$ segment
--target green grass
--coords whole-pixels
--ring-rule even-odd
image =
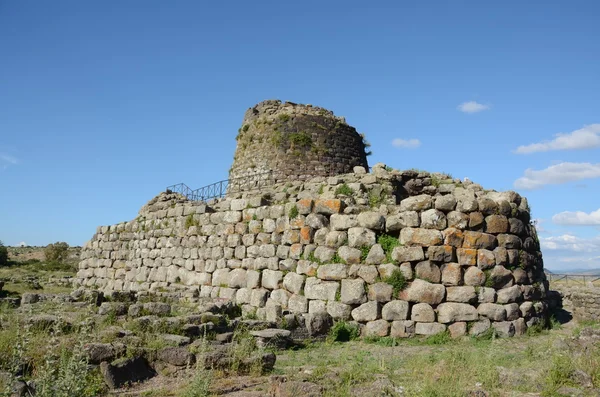
[[[335,195],[337,196],[340,195],[351,196],[353,193],[354,195],[354,190],[351,188],[345,183],[343,183],[343,184],[337,187],[335,191]]]
[[[377,239],[378,244],[380,244],[386,255],[387,261],[391,263],[393,261],[391,257],[394,248],[400,245],[398,238],[385,234],[381,234]]]
[[[290,208],[288,215],[290,219],[294,219],[299,216],[299,211],[296,205],[295,205]]]
[[[408,283],[404,275],[401,270],[395,269],[390,276],[384,279],[384,283],[385,282],[393,287],[393,292],[395,296],[406,287]]]

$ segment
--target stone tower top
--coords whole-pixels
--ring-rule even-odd
[[[352,127],[348,125],[343,117],[337,117],[329,110],[319,107],[275,100],[267,100],[259,103],[246,111],[243,122],[237,137],[237,145],[233,164],[230,170],[230,179],[250,176],[271,171],[277,182],[289,180],[305,180],[317,176],[327,176],[351,172],[354,166],[368,167],[363,136]]]

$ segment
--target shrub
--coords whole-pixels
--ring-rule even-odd
[[[407,286],[407,281],[403,273],[398,269],[397,269],[392,272],[392,274],[384,280],[388,284],[392,285],[394,294],[395,296]]]
[[[69,246],[66,242],[58,242],[48,245],[44,250],[44,254],[46,261],[53,262],[63,262],[67,259]]]
[[[0,267],[3,266],[7,266],[8,264],[8,252],[7,248],[3,245],[2,241],[0,241]]]
[[[278,118],[281,122],[285,122],[289,121],[290,117],[290,116],[291,115],[283,113],[285,114],[280,114],[278,117]]]
[[[330,342],[345,342],[353,340],[358,338],[360,333],[358,326],[348,323],[344,321],[340,321],[335,323],[329,332],[327,339]]]

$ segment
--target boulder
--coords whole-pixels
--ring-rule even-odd
[[[105,361],[100,364],[100,369],[105,382],[110,389],[116,389],[126,385],[147,380],[155,376],[156,374],[145,359],[142,357],[133,357],[119,360],[111,364]]]

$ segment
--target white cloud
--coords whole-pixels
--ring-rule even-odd
[[[596,178],[600,177],[600,163],[595,164],[587,163],[577,163],[563,162],[538,171],[538,170],[527,169],[522,177],[517,179],[514,183],[515,188],[519,189],[528,190],[537,189],[549,184],[560,184],[583,179]]]
[[[545,223],[545,219],[537,218],[536,219],[532,219],[532,222],[535,226],[537,233],[548,233],[548,230],[541,224]]]
[[[552,140],[539,143],[535,143],[527,145],[520,146],[513,152],[519,154],[528,154],[538,152],[542,152],[558,150],[565,150],[586,149],[600,147],[600,124],[592,124],[568,133],[559,133],[555,135],[556,138]]]
[[[392,141],[392,145],[399,148],[405,148],[412,149],[417,148],[421,146],[421,144],[420,140],[416,139],[409,139],[407,140],[399,138],[397,138]]]
[[[581,211],[577,211],[573,212],[569,211],[562,212],[557,214],[552,217],[552,221],[557,224],[568,225],[600,225],[600,209],[588,213]]]
[[[1,161],[6,164],[14,165],[18,164],[18,159],[15,157],[5,153],[0,153],[0,161]]]
[[[549,250],[553,251],[558,250],[564,250],[578,252],[593,252],[600,251],[600,235],[592,238],[582,238],[569,234],[564,234],[559,236],[546,237],[540,238],[540,244],[543,250]]]
[[[462,103],[456,108],[460,111],[466,113],[476,113],[482,111],[491,109],[489,105],[487,105],[481,104],[475,101],[469,101],[467,102]]]
[[[21,247],[26,247],[28,244],[25,242],[23,241],[19,243],[18,246]]]

